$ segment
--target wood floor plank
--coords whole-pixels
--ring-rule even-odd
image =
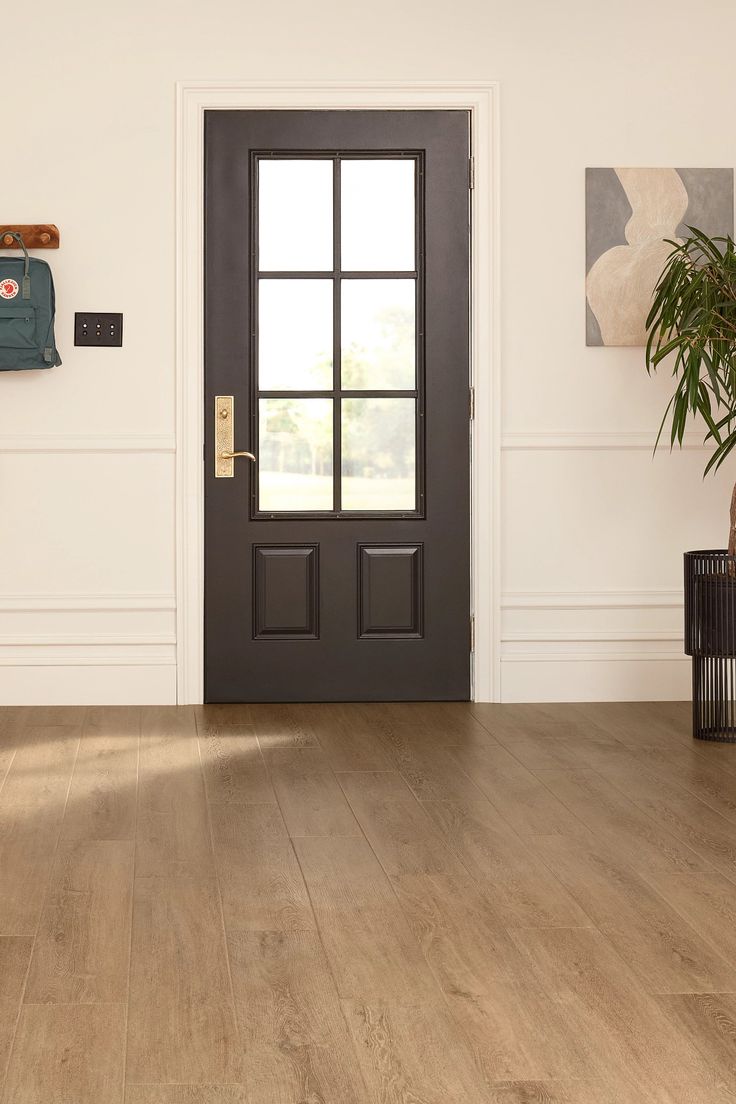
[[[653,1100],[662,1101],[660,1092],[655,1096],[640,1087],[607,1084],[586,1079],[570,1081],[510,1081],[500,1082],[489,1086],[488,1104],[651,1104]],[[669,1104],[676,1104],[671,1097]]]
[[[480,791],[464,771],[460,770],[452,753],[466,747],[492,743],[492,738],[484,733],[482,740],[469,741],[461,748],[439,745],[426,727],[421,725],[397,724],[381,735],[390,769],[399,773],[417,798],[421,800],[463,800],[468,793],[477,797]]]
[[[140,734],[140,710],[134,707],[92,707],[88,710],[72,779],[62,830],[62,839],[131,840],[135,837],[139,740]]]
[[[14,721],[24,729],[40,727],[64,726],[83,727],[87,710],[87,706],[26,706],[13,709]]]
[[[657,745],[631,748],[633,757],[642,763],[647,771],[687,790],[728,820],[736,821],[736,776],[723,768],[722,764],[712,762],[703,757],[697,748],[693,747],[672,750],[663,756],[661,747]],[[733,757],[733,765],[736,770],[736,757]]]
[[[246,1080],[250,1104],[292,1104],[296,1101],[319,1101],[328,1104],[367,1104],[368,1098],[329,967],[317,932],[240,932],[229,938],[230,960],[237,1013],[246,1057]]]
[[[736,878],[736,822],[727,819],[688,790],[667,780],[663,775],[650,773],[638,765],[613,768],[605,775],[655,823],[691,848],[704,862],[730,877]]]
[[[334,771],[390,770],[391,765],[382,746],[376,727],[367,721],[360,706],[350,703],[309,703],[302,708],[304,722],[314,734]]]
[[[607,778],[592,770],[546,770],[537,772],[540,778],[571,811],[614,852],[620,861],[645,874],[652,871],[693,871],[709,868],[708,862],[664,827],[653,820],[636,804]]]
[[[470,707],[472,714],[488,732],[502,731],[512,727],[515,731],[520,728],[529,729],[544,723],[544,719],[541,715],[537,705],[530,703],[519,703],[511,704],[501,703],[471,702]]]
[[[246,1094],[245,1085],[128,1085],[125,1098],[125,1104],[254,1104]]]
[[[717,1082],[735,1089],[736,1083],[736,994],[728,993],[694,994],[683,993],[674,995],[664,995],[657,998],[659,1005],[668,1017],[698,1048]]]
[[[317,732],[317,737],[333,771],[378,771],[391,769],[392,765],[378,735],[374,732],[333,724],[325,726],[320,726]]]
[[[65,804],[81,734],[81,727],[74,725],[32,726],[24,730],[0,794],[0,809],[5,811],[12,810],[24,810],[27,814],[34,810],[58,813],[60,818]]]
[[[484,1104],[487,1098],[465,1038],[456,1028],[441,1002],[419,1005],[408,1005],[402,1002],[371,1001],[363,999],[344,1002],[364,1079],[369,1089],[369,1099],[384,1104],[448,1104]]]
[[[247,703],[210,703],[194,706],[193,711],[197,727],[211,725],[215,726],[253,724],[253,707]]]
[[[8,744],[3,745],[5,746],[0,746],[0,793],[10,767],[15,751],[15,747]]]
[[[577,834],[582,824],[549,790],[542,782],[502,745],[490,739],[466,747],[450,749],[449,754],[515,830],[524,835],[545,835],[555,833]]]
[[[147,707],[143,709],[139,769],[139,792],[136,857],[136,875],[141,877],[158,876],[185,876],[205,878],[215,875],[206,800],[194,718],[191,709],[179,707]]]
[[[9,711],[0,711],[0,793],[17,748],[20,731],[20,727],[14,721]]]
[[[567,1031],[577,1038],[585,1053],[586,1067],[583,1075],[629,1086],[641,1086],[652,1093],[687,1081],[708,1083],[710,1076],[705,1062],[690,1040],[672,1024],[601,933],[591,929],[559,929],[516,929],[512,935],[544,990],[553,997],[565,1019]]]
[[[34,935],[42,908],[60,830],[71,777],[80,737],[80,727],[59,725],[47,727],[29,726],[24,730],[0,795],[0,935]]]
[[[341,997],[380,997],[416,1000],[434,999],[439,990],[384,872],[369,845],[362,838],[336,837],[330,838],[303,837],[294,841],[327,955]]]
[[[566,726],[560,726],[558,733],[552,734],[549,726],[542,726],[541,731],[520,729],[509,734],[502,732],[495,737],[518,761],[532,771],[551,769],[578,769],[582,767],[597,768],[630,757],[630,751],[611,736],[602,731],[592,735],[586,732],[581,736],[571,735]]]
[[[609,702],[605,703],[582,703],[580,708],[597,726],[607,731],[615,738],[629,744],[648,744],[657,743],[666,748],[689,744],[691,740],[691,725],[682,716],[678,717],[671,711],[663,707],[663,703],[629,702]]]
[[[597,841],[553,835],[535,838],[535,847],[555,875],[566,887],[639,977],[648,991],[658,993],[736,991],[736,967],[702,939],[701,935],[644,880]]]
[[[434,875],[399,876],[390,879],[425,957],[444,993],[452,1016],[472,1044],[473,1059],[484,1082],[489,1084],[497,1080],[579,1075],[581,1066],[574,1051],[565,1047],[564,1033],[559,1027],[554,1037],[552,1031],[553,1010],[526,968],[518,949],[501,923],[491,895],[486,895],[469,875]]]
[[[662,701],[651,704],[655,711],[675,724],[681,729],[684,734],[691,735],[692,729],[693,706],[691,700],[682,700],[680,701]]]
[[[7,1077],[3,1104],[103,1104],[122,1104],[125,1033],[125,1009],[123,1005],[35,1004],[22,1007]]]
[[[250,716],[262,750],[282,748],[319,748],[319,741],[311,726],[305,722],[300,707],[287,704],[259,704],[250,705]]]
[[[267,768],[290,836],[357,836],[361,834],[356,820],[332,770],[325,752],[320,748],[273,749],[265,753]]]
[[[608,742],[615,741],[615,737],[584,712],[583,706],[576,703],[529,703],[509,705],[503,704],[473,703],[472,708],[475,715],[493,737],[506,745],[516,737],[526,735],[536,738],[553,738],[558,741],[568,740],[575,744],[601,741]]]
[[[452,872],[461,869],[460,863],[434,829],[423,808],[417,801],[404,780],[395,772],[338,773],[339,781],[362,828],[384,868],[391,874],[416,874],[436,872]]]
[[[276,798],[268,776],[253,725],[223,725],[201,722],[198,726],[199,740],[207,798],[209,804],[236,804],[275,803]]]
[[[31,937],[0,937],[0,1098],[2,1093],[9,1057],[19,1015],[33,943]]]
[[[527,924],[533,926],[589,926],[591,920],[544,864],[511,828],[486,799],[464,803],[433,801],[421,803],[446,843],[467,869],[493,898],[506,924]]]
[[[417,940],[442,989],[448,993],[460,993],[478,996],[491,992],[499,981],[510,981],[518,976],[519,954],[501,921],[499,912],[492,899],[470,875],[460,872],[391,876],[390,881]]]
[[[716,767],[730,777],[736,776],[736,759],[733,753],[733,745],[717,741],[697,740],[692,740],[683,750],[688,750],[700,757],[703,761]]]
[[[32,956],[25,996],[26,1003],[122,1003],[127,1000],[134,841],[65,841],[59,846]]]
[[[586,1061],[578,1042],[561,1021],[555,1002],[542,991],[537,982],[527,979],[508,981],[499,978],[490,994],[477,995],[460,991],[446,994],[445,999],[453,1019],[470,1043],[473,1059],[479,1075],[487,1086],[506,1080],[531,1080],[566,1077],[580,1077],[586,1071]]]
[[[363,714],[382,732],[387,733],[404,724],[414,725],[425,730],[430,741],[436,746],[457,746],[469,740],[479,739],[486,731],[474,714],[470,702],[450,701],[394,701],[390,702],[374,702],[362,705]]]
[[[736,964],[736,884],[724,875],[714,870],[690,874],[665,874],[647,875],[647,880],[669,905],[677,911],[698,934],[698,938],[705,941],[731,964]]]
[[[183,878],[156,877],[135,879],[127,1051],[127,1078],[129,1082],[224,1083],[241,1082],[241,1055],[232,997],[218,893],[215,883]]]
[[[211,814],[215,856],[227,932],[244,931],[313,931],[316,925],[300,868],[278,807],[274,805],[230,806],[211,806]]]
[[[17,809],[5,812],[0,806],[0,936],[13,935],[35,935],[45,896],[60,830],[63,808],[51,808],[48,812]]]

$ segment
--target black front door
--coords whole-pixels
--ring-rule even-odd
[[[470,690],[469,305],[469,116],[463,111],[214,111],[206,115],[205,488],[205,700],[254,701],[468,699]]]

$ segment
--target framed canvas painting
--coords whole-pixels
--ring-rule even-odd
[[[693,226],[712,236],[734,235],[734,170],[726,168],[587,168],[586,176],[586,345],[591,346],[644,346],[646,342],[645,321],[650,308],[653,290],[672,247],[665,239],[682,241],[689,235],[688,226]]]

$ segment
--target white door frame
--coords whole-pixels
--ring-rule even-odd
[[[177,696],[180,704],[202,703],[204,686],[204,558],[203,405],[204,359],[203,333],[204,115],[205,110],[312,109],[460,109],[471,112],[475,183],[472,202],[471,342],[475,413],[472,441],[472,595],[475,624],[473,700],[496,701],[500,699],[500,487],[499,170],[498,82],[317,83],[224,81],[187,81],[177,84],[177,331],[176,354],[177,406],[176,537],[177,613]]]

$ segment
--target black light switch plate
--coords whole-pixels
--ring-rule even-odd
[[[122,313],[75,313],[74,342],[75,346],[88,346],[117,347],[122,346],[123,318]]]

